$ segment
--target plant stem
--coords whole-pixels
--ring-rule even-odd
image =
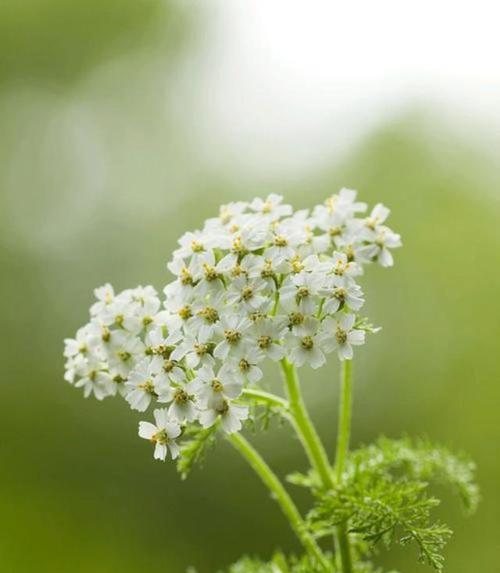
[[[336,481],[340,483],[345,467],[345,461],[349,447],[351,420],[352,398],[352,362],[349,360],[344,360],[341,364],[341,387],[339,405],[339,410],[336,454],[335,465],[335,471]]]
[[[347,526],[345,523],[337,527],[335,536],[337,552],[337,566],[340,572],[345,573],[352,573],[352,560],[350,543],[347,530]]]
[[[248,462],[271,492],[273,496],[279,504],[294,531],[309,555],[326,571],[330,570],[328,561],[312,536],[308,531],[303,519],[293,501],[279,479],[252,445],[239,433],[233,433],[228,436],[228,439],[239,452]]]
[[[278,407],[282,409],[286,412],[289,410],[289,405],[288,401],[281,397],[271,393],[260,390],[248,388],[244,388],[242,392],[242,396],[243,396],[268,405]]]
[[[349,359],[342,362],[341,371],[341,392],[339,404],[339,412],[337,442],[337,446],[335,464],[335,477],[338,484],[342,482],[346,458],[348,452],[350,435],[352,404],[352,363]],[[336,535],[337,556],[338,560],[337,566],[342,573],[352,573],[352,562],[351,551],[346,522],[337,528]]]
[[[284,358],[281,362],[290,403],[290,410],[293,415],[293,421],[298,435],[303,445],[312,466],[318,473],[325,489],[333,488],[333,479],[330,464],[326,452],[307,411],[302,395],[297,374],[295,367],[286,360]]]

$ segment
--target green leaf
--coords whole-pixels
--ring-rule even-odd
[[[445,447],[422,439],[412,441],[408,438],[397,440],[392,440],[382,437],[375,444],[354,451],[350,456],[349,471],[356,472],[370,470],[399,475],[420,481],[426,481],[450,487],[452,491],[458,495],[467,513],[473,513],[477,508],[480,498],[479,488],[475,482],[476,465],[463,453],[455,454]]]
[[[322,489],[322,483],[318,475],[314,470],[310,470],[307,474],[305,474],[298,472],[291,473],[286,476],[286,480],[290,483],[297,486],[302,487],[308,488],[312,490],[317,490]]]
[[[224,571],[219,571],[219,573],[317,573],[316,569],[312,567],[307,557],[302,557],[298,558],[293,556],[287,558],[283,553],[279,552],[273,556],[270,562],[264,562],[256,558],[244,557]],[[357,561],[353,567],[353,573],[384,573],[384,571],[369,561]],[[331,573],[340,573],[332,561]],[[394,570],[386,573],[399,573]]]
[[[215,441],[215,436],[217,429],[217,425],[204,429],[199,426],[193,424],[186,428],[184,435],[191,437],[181,445],[181,452],[177,464],[177,470],[181,475],[182,479],[186,479],[192,470],[195,464],[202,462],[208,449],[214,445]]]
[[[254,432],[258,432],[267,431],[273,423],[279,426],[283,425],[285,419],[283,410],[279,408],[255,401],[256,402],[250,403],[250,414],[246,426]]]
[[[307,556],[298,557],[292,556],[287,558],[283,553],[277,552],[273,557],[270,562],[264,562],[256,558],[244,557],[229,567],[225,572],[222,571],[218,573],[324,573],[324,570],[319,570],[312,564]],[[332,566],[331,573],[336,573],[336,569]]]
[[[372,548],[380,542],[390,548],[395,542],[403,546],[411,544],[418,546],[419,560],[442,572],[444,562],[442,551],[452,532],[446,525],[432,519],[432,512],[439,504],[439,500],[429,494],[430,484],[435,483],[447,485],[459,494],[466,510],[472,511],[476,508],[479,498],[479,492],[474,480],[474,465],[462,455],[457,456],[441,446],[434,446],[423,439],[413,443],[409,439],[393,440],[382,438],[376,444],[353,451],[348,458],[342,483],[329,492],[322,492],[314,487],[314,476],[293,476],[293,482],[302,485],[310,485],[318,501],[309,515],[310,526],[317,536],[330,535],[339,524],[346,524],[354,539],[359,538],[367,542]]]
[[[219,573],[282,573],[279,571],[277,572],[273,571],[272,564],[262,562],[260,560],[248,557],[243,557],[237,562],[230,566],[227,572],[220,571]]]

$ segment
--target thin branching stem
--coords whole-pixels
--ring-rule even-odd
[[[344,360],[341,364],[341,385],[339,405],[339,410],[336,453],[335,462],[335,473],[336,481],[340,483],[345,469],[345,462],[349,447],[350,434],[352,410],[352,361],[348,360]]]
[[[277,407],[287,413],[289,409],[289,405],[288,401],[283,398],[272,393],[260,390],[249,388],[245,388],[242,392],[242,397],[251,399],[257,402],[273,407]]]
[[[341,367],[341,387],[339,405],[339,411],[336,454],[335,463],[335,473],[336,483],[341,484],[345,468],[345,463],[349,447],[350,434],[352,410],[352,362],[349,360],[343,360]],[[338,566],[339,570],[343,573],[352,573],[352,560],[351,551],[347,527],[347,523],[343,523],[336,530],[336,539]]]
[[[293,416],[293,422],[296,430],[312,466],[318,473],[325,489],[330,489],[333,485],[333,478],[330,464],[325,449],[308,413],[302,394],[295,366],[291,364],[286,360],[282,360],[281,364],[283,372],[290,405],[290,410]]]
[[[240,454],[245,458],[271,492],[273,497],[279,504],[288,521],[307,552],[325,572],[330,571],[330,566],[327,559],[308,530],[306,525],[295,504],[277,476],[270,468],[262,457],[248,441],[239,433],[233,433],[228,436],[229,440]]]

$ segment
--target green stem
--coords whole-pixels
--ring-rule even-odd
[[[333,488],[333,479],[330,464],[326,452],[307,411],[302,395],[297,374],[295,367],[286,360],[282,359],[281,364],[284,376],[290,404],[290,410],[293,415],[293,421],[298,435],[301,441],[312,466],[318,473],[325,489]]]
[[[335,537],[337,552],[337,566],[340,572],[345,573],[352,573],[352,558],[349,538],[347,530],[347,526],[345,523],[337,527]]]
[[[351,421],[352,397],[352,362],[349,360],[344,360],[341,364],[341,388],[339,406],[339,411],[336,454],[335,465],[335,474],[337,482],[340,482],[345,468],[345,462],[349,446]]]
[[[228,436],[228,439],[239,452],[248,462],[271,492],[273,496],[279,504],[283,512],[289,521],[292,528],[308,553],[325,571],[329,571],[329,566],[328,561],[312,536],[308,531],[303,519],[293,501],[279,479],[252,445],[239,433],[233,433]]]
[[[341,392],[339,404],[339,412],[337,442],[337,446],[335,464],[335,477],[338,484],[342,482],[349,445],[351,421],[352,403],[352,363],[349,359],[342,362],[341,373]],[[339,570],[343,573],[352,573],[352,560],[351,551],[346,522],[337,528],[336,533],[336,538],[338,565]]]
[[[242,392],[242,397],[252,399],[258,402],[266,404],[270,406],[278,407],[287,412],[289,409],[289,405],[288,401],[281,397],[271,393],[255,389],[245,388]]]

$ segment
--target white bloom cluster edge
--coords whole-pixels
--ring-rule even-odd
[[[206,429],[218,422],[226,433],[238,432],[249,415],[249,408],[241,394],[246,386],[257,386],[263,376],[261,366],[266,359],[276,362],[285,360],[298,367],[308,364],[314,369],[323,366],[329,353],[336,351],[340,360],[352,360],[353,347],[365,343],[365,333],[375,331],[359,313],[364,303],[364,295],[358,281],[366,264],[376,262],[385,268],[393,265],[392,249],[401,246],[401,237],[385,225],[390,210],[378,203],[366,217],[367,204],[356,201],[356,191],[343,189],[311,210],[294,211],[278,194],[247,202],[237,202],[222,206],[218,217],[207,220],[201,230],[184,234],[167,267],[176,278],[164,288],[165,300],[161,301],[156,290],[150,286],[128,289],[117,294],[109,283],[95,290],[96,302],[90,307],[90,322],[78,330],[75,339],[65,339],[66,380],[100,400],[108,396],[122,395],[133,410],[144,411],[154,402],[164,406],[154,410],[154,423],[140,421],[139,436],[154,443],[155,459],[176,458],[180,451],[178,442],[188,424],[199,424]]]

